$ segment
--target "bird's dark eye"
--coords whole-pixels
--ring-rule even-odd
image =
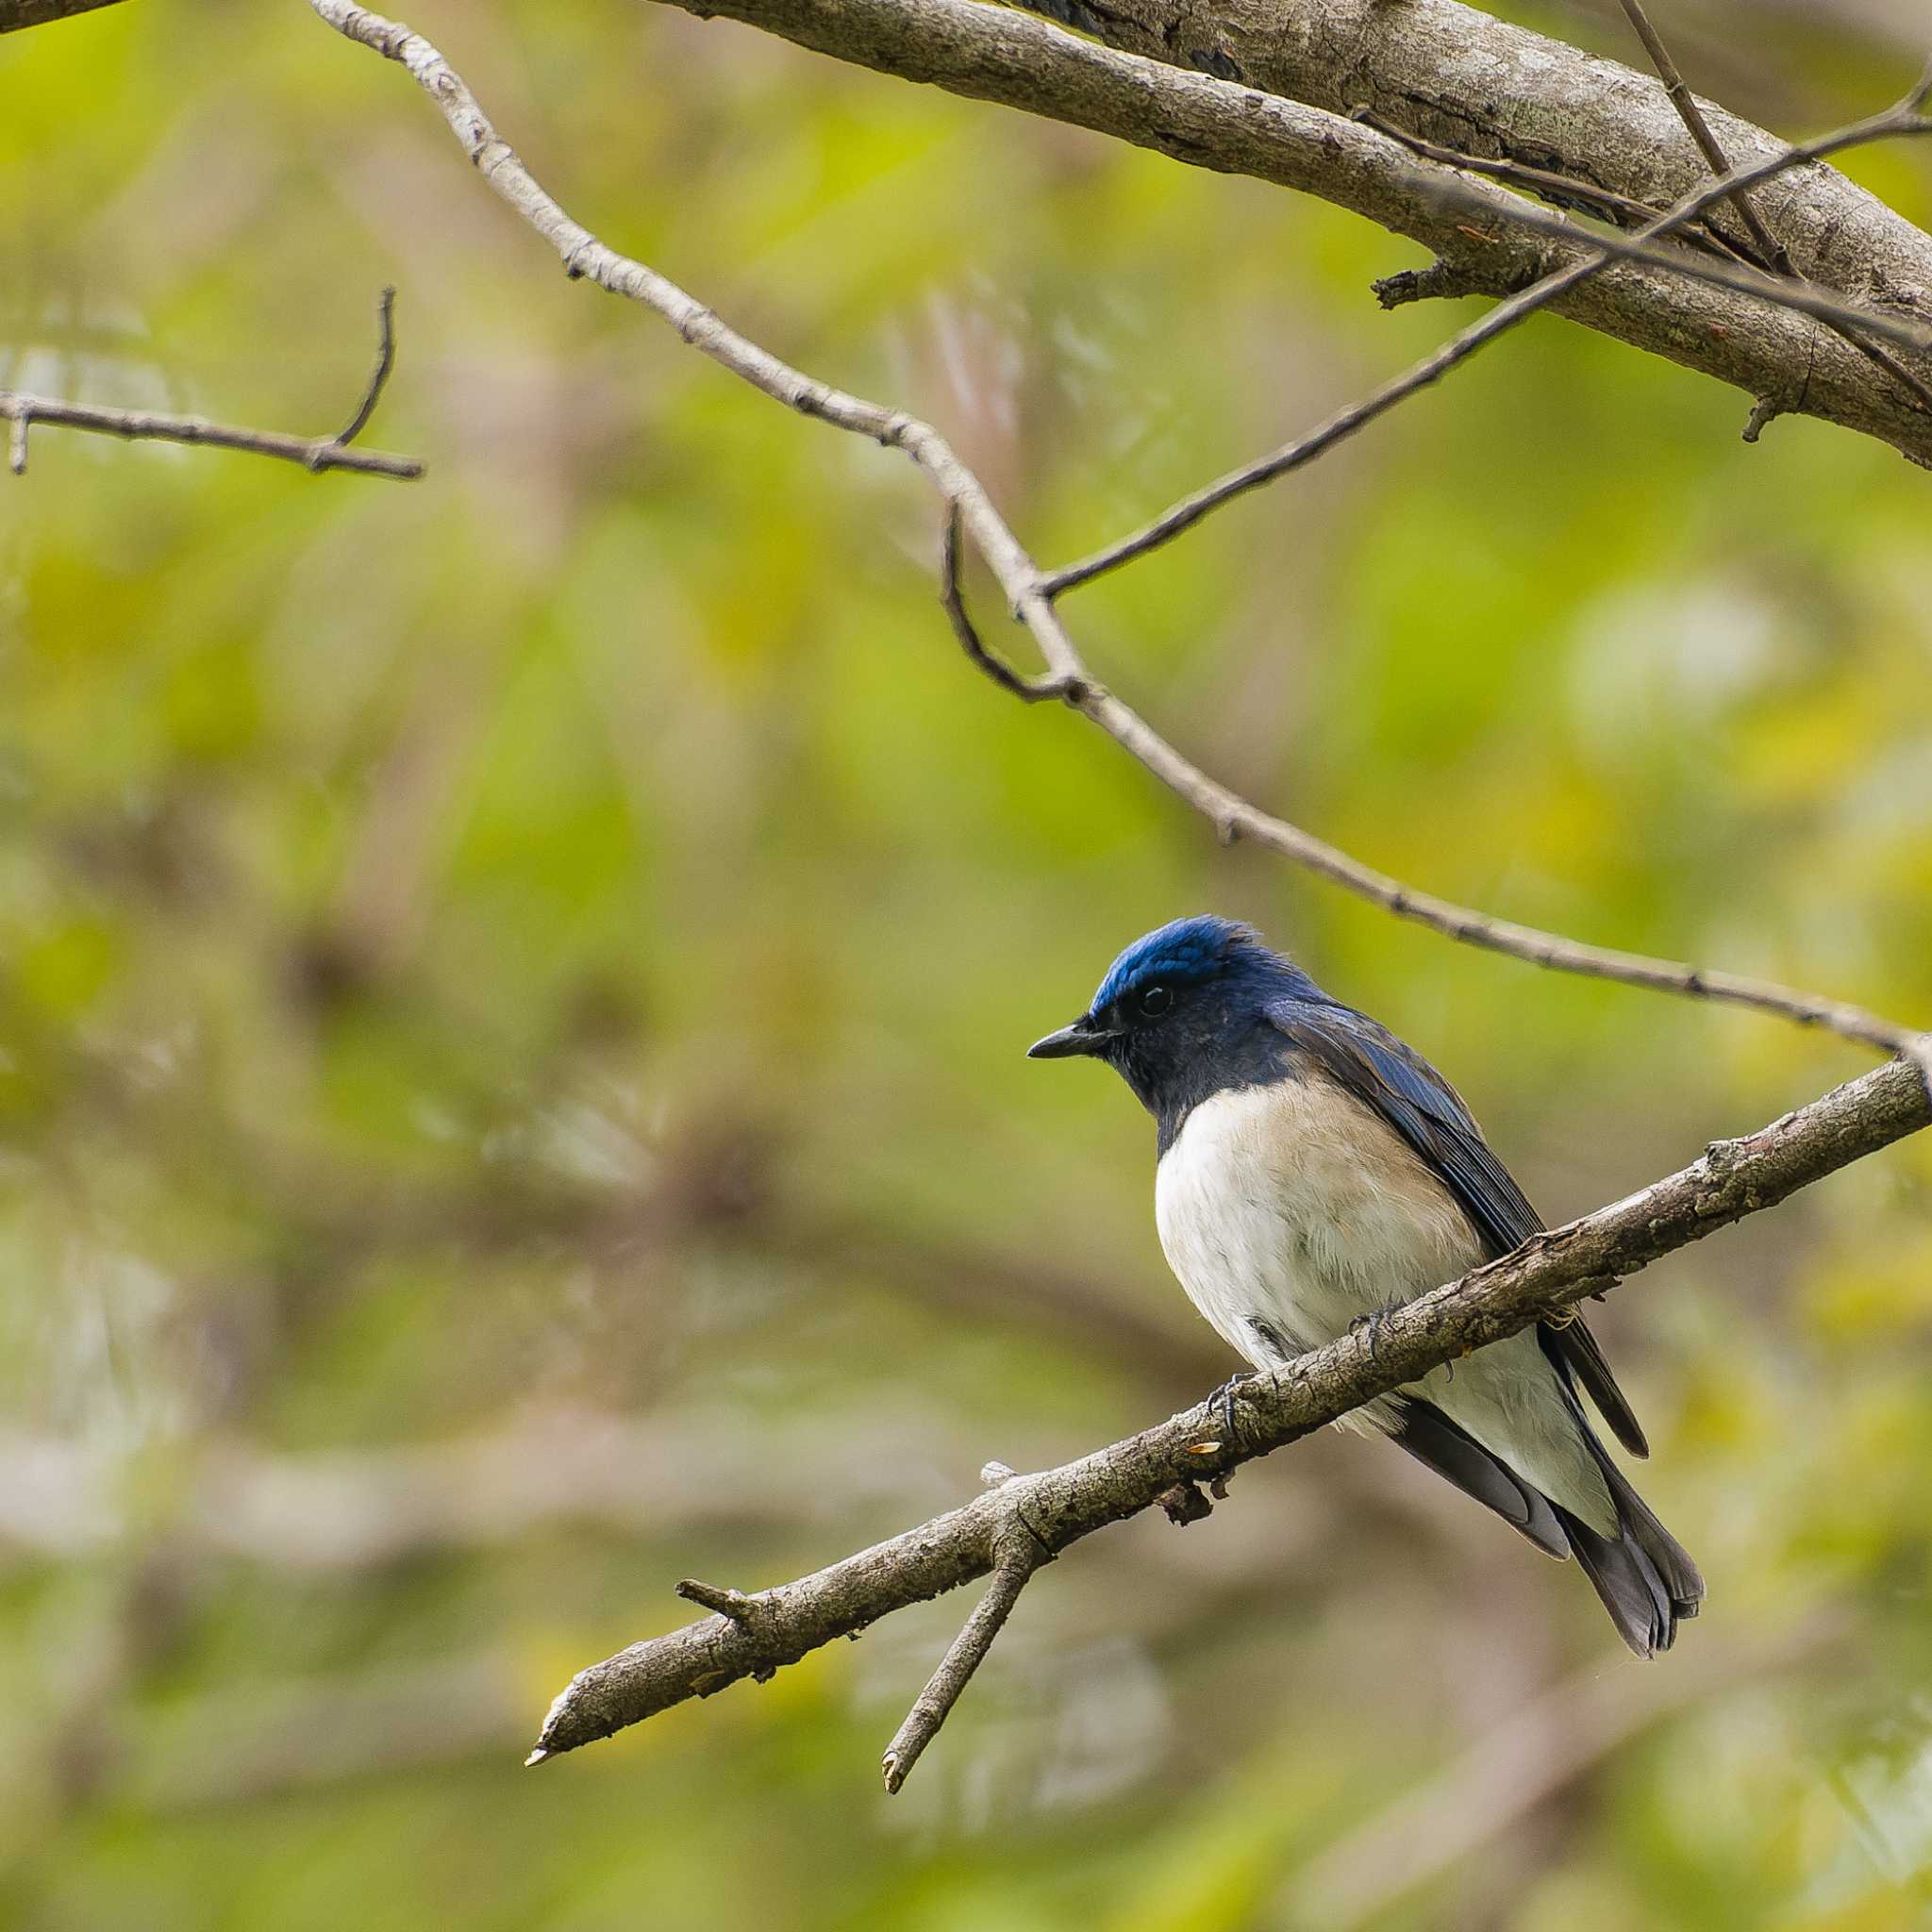
[[[1161,985],[1155,985],[1144,990],[1139,996],[1140,1010],[1144,1017],[1155,1018],[1164,1014],[1173,1005],[1173,994],[1169,989]]]

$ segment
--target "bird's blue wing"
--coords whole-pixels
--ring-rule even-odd
[[[1343,1006],[1284,1000],[1270,1008],[1270,1020],[1303,1052],[1355,1096],[1374,1108],[1444,1182],[1493,1256],[1508,1252],[1544,1225],[1510,1174],[1487,1144],[1459,1095],[1428,1062],[1377,1023]]]
[[[1460,1095],[1425,1059],[1378,1023],[1339,1003],[1286,999],[1268,1008],[1268,1019],[1309,1059],[1384,1119],[1442,1181],[1493,1257],[1512,1250],[1544,1224],[1507,1170],[1488,1145]],[[1539,1334],[1546,1353],[1576,1377],[1626,1449],[1640,1457],[1649,1453],[1643,1432],[1580,1315],[1561,1325],[1542,1324]]]

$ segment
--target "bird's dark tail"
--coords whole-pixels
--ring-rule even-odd
[[[1663,1525],[1591,1437],[1592,1446],[1617,1511],[1620,1532],[1615,1538],[1603,1536],[1559,1507],[1556,1510],[1579,1562],[1631,1651],[1644,1658],[1672,1646],[1679,1620],[1695,1616],[1705,1593],[1705,1582],[1693,1560]]]

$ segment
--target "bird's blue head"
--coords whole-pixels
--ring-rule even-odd
[[[1104,977],[1087,1012],[1072,1024],[1037,1041],[1028,1051],[1032,1058],[1095,1057],[1112,1063],[1158,1119],[1221,1088],[1275,1076],[1281,1036],[1266,1017],[1269,1007],[1285,999],[1323,1001],[1325,997],[1298,967],[1270,949],[1251,926],[1217,917],[1198,916],[1174,922],[1139,939],[1121,953]]]

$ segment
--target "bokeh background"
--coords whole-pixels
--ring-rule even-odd
[[[738,389],[647,316],[576,286],[480,184],[406,76],[285,5],[134,4],[0,42],[0,382],[315,433],[344,418],[368,368],[377,288],[397,284],[401,362],[368,441],[428,458],[410,486],[40,431],[0,526],[0,1922],[22,1928],[719,1927],[1122,1932],[1234,1927],[1901,1928],[1932,1907],[1932,1146],[1904,1145],[1645,1274],[1596,1317],[1657,1445],[1642,1486],[1707,1569],[1708,1611],[1662,1662],[1627,1658],[1582,1582],[1391,1452],[1327,1434],[1245,1474],[1208,1523],[1118,1527],[1047,1572],[902,1797],[881,1794],[878,1754],[968,1605],[954,1598],[533,1774],[520,1766],[546,1704],[575,1667],[688,1618],[672,1582],[776,1583],[961,1500],[984,1460],[1051,1464],[1197,1400],[1229,1365],[1167,1274],[1152,1230],[1150,1126],[1104,1070],[1023,1060],[1140,930],[1201,908],[1246,916],[1447,1068],[1547,1216],[1595,1208],[1859,1070],[1859,1055],[1774,1023],[1541,974],[1403,926],[1212,832],[1075,717],[1017,706],[964,665],[934,600],[935,503],[905,463]],[[1506,915],[1932,1016],[1932,481],[1884,448],[1790,418],[1747,448],[1740,395],[1542,320],[1336,454],[1066,606],[1098,671],[1228,782],[1403,877]],[[1050,562],[1080,552],[1399,368],[1475,308],[1374,308],[1366,285],[1416,252],[1341,213],[625,0],[425,5],[415,14],[573,211],[808,369],[939,421]],[[1794,133],[1893,99],[1922,59],[1915,7],[1706,3],[1658,13],[1704,87]],[[1916,220],[1932,220],[1932,157],[1884,151],[1852,166]],[[1510,9],[1568,38],[1624,52],[1613,7]]]

